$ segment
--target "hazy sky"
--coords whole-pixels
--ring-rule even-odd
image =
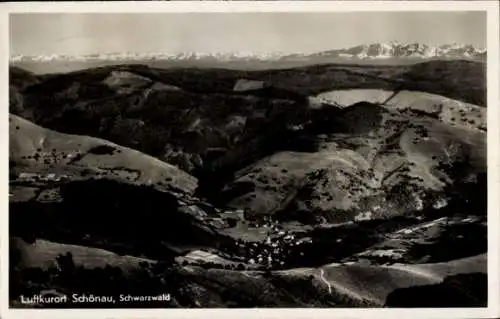
[[[383,41],[419,42],[429,44],[464,43],[486,48],[486,12],[412,12],[361,12],[311,13],[141,13],[116,14],[111,13],[91,14],[66,13],[60,14],[12,14],[10,18],[11,54],[82,54],[126,51],[131,52],[224,52],[228,51],[267,52],[275,51],[294,52],[318,51]]]

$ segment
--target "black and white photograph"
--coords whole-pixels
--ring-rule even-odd
[[[9,178],[8,197],[8,304],[10,309],[174,308],[488,308],[488,260],[494,246],[488,247],[488,162],[487,71],[487,10],[466,11],[256,12],[21,12],[9,13],[8,137]]]

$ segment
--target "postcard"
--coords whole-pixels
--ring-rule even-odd
[[[491,318],[498,317],[499,187],[498,3],[490,1],[428,2],[341,1],[243,2],[8,3],[1,6],[2,54],[2,147],[2,193],[2,317],[8,318],[177,318],[220,317],[261,318],[305,317],[330,318]]]

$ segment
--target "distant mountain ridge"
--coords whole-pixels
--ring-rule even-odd
[[[468,44],[449,44],[438,46],[431,46],[419,43],[400,43],[396,41],[385,43],[377,43],[361,45],[343,49],[324,51],[312,55],[315,56],[323,56],[354,59],[378,59],[401,58],[418,58],[423,59],[442,58],[449,59],[451,58],[466,59],[485,57],[486,53],[486,49],[480,49]]]
[[[81,55],[63,55],[59,54],[41,55],[14,55],[10,57],[10,62],[39,62],[62,61],[78,61],[113,60],[119,61],[148,60],[203,60],[226,61],[288,61],[321,58],[335,58],[353,60],[371,60],[376,59],[380,60],[393,58],[416,59],[480,59],[486,57],[486,50],[467,44],[450,44],[434,46],[418,43],[400,43],[395,41],[384,43],[376,43],[359,45],[352,47],[341,49],[330,50],[314,53],[296,53],[270,52],[266,53],[258,52],[195,52],[173,53],[152,52],[144,53],[123,52]]]

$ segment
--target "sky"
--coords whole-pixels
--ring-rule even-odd
[[[288,13],[80,13],[31,13],[10,15],[10,55],[85,54],[123,52],[162,52],[169,53],[194,52],[312,52],[349,47],[355,45],[390,41],[415,42],[433,45],[456,43],[471,44],[480,48],[486,48],[486,12],[375,12]]]

